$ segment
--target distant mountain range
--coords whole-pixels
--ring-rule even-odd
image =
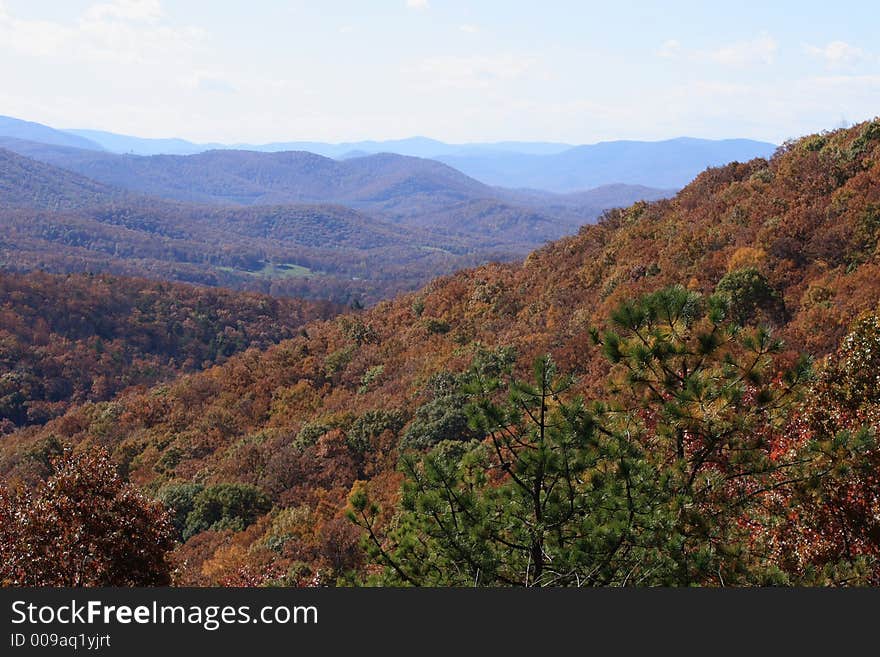
[[[487,184],[540,189],[558,192],[571,192],[619,182],[662,188],[681,188],[708,167],[719,166],[734,161],[744,162],[759,157],[770,157],[777,147],[773,144],[743,139],[718,140],[683,138],[655,142],[635,141],[614,141],[575,147],[555,154],[541,155],[522,153],[483,153],[468,155],[440,155],[437,159]]]
[[[47,210],[69,210],[112,202],[124,196],[123,192],[75,173],[62,169],[0,149],[0,201],[3,209],[20,208]]]
[[[269,153],[220,149],[187,156],[177,155],[138,156],[67,147],[0,137],[0,147],[74,173],[106,185],[172,201],[233,205],[342,205],[371,215],[379,220],[450,234],[476,236],[482,245],[502,246],[523,253],[548,240],[562,236],[595,219],[604,209],[667,196],[672,192],[637,186],[617,185],[569,195],[509,190],[487,186],[438,161],[391,154],[378,154],[345,160],[335,160],[308,152],[292,151]]]
[[[349,302],[354,299],[370,302],[417,287],[433,277],[490,261],[517,259],[547,242],[574,233],[609,209],[672,196],[675,186],[712,164],[770,153],[774,146],[744,141],[718,142],[684,139],[653,143],[622,142],[570,148],[566,144],[524,143],[450,145],[425,139],[334,145],[336,158],[304,150],[287,150],[292,144],[267,145],[261,150],[222,148],[184,154],[143,155],[114,152],[134,145],[143,150],[202,148],[181,140],[142,140],[98,132],[69,132],[5,117],[0,122],[0,241],[0,267],[22,270],[42,269],[56,272],[101,271]],[[484,183],[444,161],[480,170]],[[410,153],[370,152],[392,148]],[[315,151],[323,145],[298,143]],[[667,187],[650,186],[657,179]]]
[[[422,284],[431,277],[486,260],[515,258],[521,246],[492,248],[488,242],[507,240],[504,236],[489,238],[457,236],[392,224],[341,205],[202,205],[163,200],[97,182],[80,175],[0,148],[0,268],[17,271],[80,272],[105,272],[260,291],[279,295],[329,299],[343,303],[356,299],[369,302]]]
[[[260,153],[245,151],[215,151],[189,156],[132,156],[0,137],[0,268],[65,272],[89,271],[141,276],[345,302],[357,299],[368,302],[419,286],[432,277],[493,260],[512,260],[553,238],[572,233],[610,206],[665,195],[661,191],[620,185],[575,195],[512,191],[488,187],[439,162],[389,154],[339,161],[304,152]]]
[[[354,142],[331,143],[310,141],[292,141],[257,144],[240,143],[226,144],[216,142],[208,143],[196,143],[177,138],[166,139],[144,138],[94,130],[71,129],[65,132],[88,140],[111,152],[145,155],[164,154],[193,154],[215,149],[235,149],[274,152],[291,150],[306,151],[337,159],[376,153],[389,153],[435,159],[441,156],[463,156],[481,153],[514,153],[544,155],[559,153],[572,148],[571,144],[546,142],[509,142],[462,144],[450,144],[424,137],[414,137],[405,139],[380,141],[370,140]]]
[[[26,121],[5,116],[0,116],[0,136],[15,138],[55,145],[97,150],[104,150],[103,146],[98,143],[72,133],[59,130],[37,123]]]
[[[566,193],[619,183],[666,189],[676,189],[685,185],[696,175],[708,167],[769,156],[777,148],[774,144],[743,139],[717,140],[682,138],[656,142],[636,141],[612,141],[580,146],[554,142],[510,142],[450,144],[422,137],[385,141],[369,141],[334,143],[299,141],[247,144],[196,143],[181,139],[151,139],[94,130],[59,130],[7,117],[0,117],[0,135],[38,142],[121,154],[144,155],[192,155],[214,150],[244,150],[260,152],[304,151],[339,160],[384,153],[438,160],[487,185],[511,188],[527,188]]]

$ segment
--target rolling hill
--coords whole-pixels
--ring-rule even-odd
[[[125,194],[108,186],[71,172],[20,156],[7,150],[0,149],[0,197],[5,208],[29,208],[51,210],[67,210],[105,203],[122,198]]]
[[[205,206],[173,202],[113,188],[67,171],[0,149],[0,218],[5,226],[0,238],[0,266],[17,271],[40,269],[53,272],[105,272],[332,300],[373,302],[386,295],[416,287],[437,274],[492,258],[513,258],[524,246],[502,236],[481,242],[471,238],[396,225],[339,205]]]
[[[0,136],[44,143],[53,145],[101,151],[103,147],[89,139],[33,122],[26,121],[6,116],[0,116]]]
[[[423,137],[394,140],[333,143],[309,141],[293,141],[262,144],[199,144],[179,139],[146,139],[93,130],[68,130],[67,133],[92,140],[111,152],[144,155],[164,154],[187,155],[219,149],[233,149],[266,152],[289,151],[306,151],[334,159],[347,159],[385,153],[439,160],[488,185],[512,188],[530,188],[564,193],[617,184],[642,185],[663,189],[679,189],[707,167],[722,165],[732,161],[746,161],[755,157],[767,157],[777,148],[774,144],[744,139],[709,140],[684,137],[662,141],[615,141],[584,145],[544,142],[509,142],[451,144]]]
[[[660,141],[614,141],[575,146],[561,143],[513,142],[451,144],[421,137],[400,140],[349,142],[336,144],[306,141],[280,142],[264,144],[199,144],[177,139],[143,139],[93,131],[68,131],[95,141],[113,153],[191,155],[219,149],[231,149],[259,152],[304,151],[339,160],[367,157],[378,154],[392,154],[440,161],[487,185],[508,188],[528,188],[559,193],[568,193],[617,184],[640,185],[657,189],[679,189],[707,167],[770,156],[776,148],[775,144],[745,139],[708,140],[684,137]]]
[[[773,583],[877,583],[880,579],[876,530],[876,442],[854,430],[864,421],[876,432],[880,405],[876,392],[880,307],[880,120],[790,143],[772,157],[706,170],[673,198],[614,211],[573,235],[539,249],[519,264],[490,264],[435,280],[421,290],[336,319],[308,324],[301,335],[264,351],[250,350],[214,368],[150,390],[125,392],[108,403],[78,407],[42,428],[18,431],[0,441],[0,469],[7,484],[28,486],[46,474],[44,463],[53,449],[49,437],[80,452],[104,448],[133,483],[168,503],[177,522],[179,545],[172,554],[176,583],[186,585],[353,583],[382,574],[400,583],[382,553],[364,554],[361,530],[346,519],[345,510],[375,507],[374,542],[396,556],[395,537],[419,516],[453,522],[440,491],[417,504],[401,505],[401,480],[408,475],[410,501],[424,475],[456,486],[467,502],[482,491],[503,491],[508,471],[487,456],[480,462],[463,409],[475,379],[460,387],[466,369],[485,387],[504,362],[512,361],[515,375],[527,378],[534,357],[551,353],[559,372],[573,376],[571,391],[596,401],[647,379],[669,336],[698,325],[708,331],[692,352],[674,352],[695,362],[715,348],[726,349],[719,374],[677,393],[690,404],[697,427],[723,421],[725,398],[713,396],[714,379],[737,376],[729,340],[742,335],[758,351],[773,343],[768,333],[752,328],[760,321],[786,342],[779,362],[794,363],[802,351],[818,359],[816,378],[782,423],[750,437],[748,452],[764,454],[755,466],[761,474],[804,444],[810,457],[832,465],[803,490],[805,496],[792,503],[784,480],[764,499],[767,508],[781,507],[783,522],[761,526],[763,507],[731,521],[734,528],[759,527],[751,542],[763,549],[736,551],[704,539],[697,558],[720,564],[692,582],[718,586],[722,570],[726,583],[750,583],[752,560],[773,559]],[[666,445],[667,435],[651,430],[678,409],[669,395],[655,406],[638,390],[603,406],[630,422],[624,427],[645,436],[648,454]],[[749,461],[707,461],[692,433],[682,432],[680,455],[668,473],[695,461],[711,501],[732,491]],[[690,318],[699,301],[717,292],[747,326],[721,335],[709,319]],[[633,338],[633,357],[644,365],[627,373],[622,344],[605,333],[601,350],[592,343],[612,318],[648,327]],[[604,470],[586,470],[578,484],[588,489],[620,471],[627,496],[643,462],[619,460]],[[680,315],[669,307],[645,311],[631,300],[674,286],[690,299]],[[415,446],[439,446],[430,467],[412,466],[402,474],[397,457]],[[238,494],[243,506],[209,516],[197,510],[201,499],[222,494]],[[758,416],[771,412],[748,386],[730,404],[755,404]],[[553,408],[562,402],[514,385],[510,396],[534,394]],[[575,405],[571,421],[590,427],[586,406]],[[673,582],[688,584],[691,571],[675,570]],[[614,527],[636,514],[625,506]],[[466,577],[476,565],[459,556]],[[791,381],[770,370],[774,386]],[[501,432],[517,418],[501,415]],[[495,538],[461,532],[461,540]],[[604,434],[586,447],[601,449]],[[453,568],[428,573],[453,577]],[[448,552],[468,555],[454,542]],[[464,510],[483,513],[476,501]],[[664,311],[672,329],[664,334]],[[706,501],[698,497],[688,515]],[[610,543],[601,533],[595,545]]]
[[[556,154],[542,155],[499,153],[487,155],[444,155],[437,158],[468,175],[489,184],[540,189],[563,193],[572,192],[617,183],[648,186],[655,188],[680,188],[709,166],[718,166],[735,161],[747,161],[756,157],[769,157],[777,147],[773,144],[742,139],[720,140],[707,140],[688,138],[680,138],[657,142],[615,141],[575,147]]]
[[[150,155],[194,155],[216,150],[233,150],[272,153],[286,151],[303,151],[338,160],[360,159],[379,154],[390,154],[442,161],[485,185],[507,188],[527,188],[560,193],[577,192],[609,185],[641,185],[658,189],[679,189],[706,167],[770,156],[776,145],[745,139],[710,140],[683,137],[659,142],[618,141],[576,146],[562,143],[510,141],[506,142],[450,144],[423,137],[394,140],[350,142],[334,144],[310,141],[293,141],[264,144],[198,144],[180,139],[147,139],[95,130],[58,130],[9,118],[6,123],[0,122],[0,136],[92,150],[105,150],[111,154]],[[104,181],[104,178],[76,168],[81,162],[72,169]],[[193,199],[177,189],[175,198]],[[239,190],[246,200],[253,189]],[[57,159],[47,159],[51,163],[66,166]],[[36,153],[22,153],[41,159]]]
[[[38,272],[21,275],[0,272],[0,435],[20,425],[39,424],[60,415],[75,404],[108,400],[127,386],[150,385],[223,362],[232,355],[249,348],[263,348],[292,337],[307,322],[332,316],[340,309],[329,303],[274,298],[262,295],[103,275],[52,275]]]
[[[138,156],[99,152],[0,138],[0,147],[77,173],[105,184],[156,197],[185,202],[244,205],[317,204],[344,205],[383,220],[449,234],[468,235],[476,239],[476,249],[484,239],[494,245],[516,243],[515,251],[523,253],[548,240],[556,239],[595,219],[604,209],[668,195],[669,191],[619,185],[567,196],[532,193],[489,187],[437,161],[389,154],[379,154],[339,161],[306,152],[261,153],[249,151],[220,150],[185,156],[174,155]],[[511,239],[491,226],[507,225],[517,223],[516,239]],[[499,217],[486,217],[493,207],[499,209]]]

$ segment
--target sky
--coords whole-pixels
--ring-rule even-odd
[[[346,141],[426,136],[451,142],[518,140],[582,144],[614,139],[719,138],[745,137],[775,142],[880,116],[880,5],[876,0],[860,2],[762,2],[531,0],[0,0],[0,113],[64,128],[90,128],[148,137],[172,137],[229,143],[301,140]]]

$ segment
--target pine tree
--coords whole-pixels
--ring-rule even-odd
[[[788,409],[809,374],[809,362],[801,361],[789,372],[781,373],[777,360],[782,345],[765,329],[745,330],[730,319],[724,297],[703,298],[678,286],[623,304],[612,316],[612,328],[593,337],[614,366],[608,386],[609,400],[590,404],[571,394],[575,381],[559,374],[549,355],[536,360],[532,383],[510,378],[506,400],[497,401],[500,381],[473,376],[469,388],[471,425],[485,440],[471,443],[443,443],[427,454],[409,453],[401,460],[404,473],[403,512],[387,536],[382,537],[375,521],[379,512],[362,489],[352,496],[350,516],[366,530],[373,557],[386,566],[385,582],[403,584],[454,585],[588,585],[745,583],[773,581],[774,568],[760,553],[753,526],[760,521],[762,495],[786,483],[787,470],[800,473],[800,455],[782,461],[773,453]]]

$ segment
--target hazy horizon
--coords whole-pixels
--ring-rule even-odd
[[[200,0],[73,0],[61,4],[47,0],[0,0],[0,75],[0,113],[65,129],[91,129],[149,138],[178,138],[200,143],[264,143],[276,141],[345,142],[398,139],[421,135],[448,143],[518,141],[587,144],[617,140],[657,141],[683,136],[710,139],[745,138],[778,143],[796,136],[868,119],[880,113],[880,49],[876,44],[871,2],[841,3],[832,11],[818,2],[742,3],[731,9],[694,2],[601,4],[558,0],[540,6],[460,0],[380,0],[368,4],[342,0],[319,3],[259,0],[246,6]]]
[[[707,138],[684,134],[654,139],[642,139],[612,138],[586,143],[565,142],[547,139],[477,139],[457,142],[444,140],[429,135],[415,134],[384,139],[376,139],[368,136],[357,139],[317,139],[305,137],[287,138],[282,136],[259,142],[249,142],[242,140],[221,141],[217,140],[206,141],[193,139],[177,134],[172,134],[149,137],[143,135],[122,133],[98,128],[83,128],[79,126],[48,126],[66,132],[104,132],[122,137],[129,137],[137,139],[180,140],[190,142],[197,145],[214,144],[232,147],[242,146],[293,143],[317,143],[338,146],[372,142],[380,143],[422,140],[441,143],[450,146],[509,144],[551,144],[570,147],[590,146],[623,141],[654,143],[684,139],[704,139],[708,141],[721,141],[750,140],[777,144],[781,143],[736,136]],[[25,117],[8,117],[29,121],[33,121]]]

